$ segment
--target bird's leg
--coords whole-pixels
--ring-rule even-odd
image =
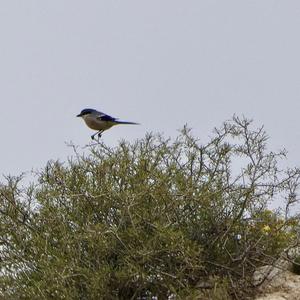
[[[92,135],[91,138],[93,140],[94,140],[96,135],[98,135],[98,141],[100,137],[101,139],[101,137],[103,130],[99,130],[99,131]]]

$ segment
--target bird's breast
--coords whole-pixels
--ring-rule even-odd
[[[103,121],[93,117],[87,116],[84,119],[85,122],[88,127],[95,130],[106,130],[113,126],[114,124],[113,122]]]

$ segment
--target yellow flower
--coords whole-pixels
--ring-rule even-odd
[[[268,233],[271,229],[269,225],[264,225],[264,227],[262,229],[263,232]]]

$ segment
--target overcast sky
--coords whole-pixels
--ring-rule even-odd
[[[118,126],[102,135],[105,142],[113,147],[122,137],[131,141],[143,136],[148,131],[160,132],[173,136],[186,123],[193,128],[194,134],[205,140],[211,133],[213,127],[218,126],[234,114],[243,115],[254,119],[257,126],[264,124],[270,138],[270,149],[288,148],[291,165],[299,165],[300,143],[299,111],[300,107],[300,0],[293,0],[153,0],[149,1],[135,0],[96,0],[92,1],[64,0],[1,0],[0,5],[0,59],[1,143],[0,152],[1,174],[15,174],[43,167],[49,159],[65,159],[73,152],[64,143],[70,141],[81,146],[87,145],[92,133],[76,115],[84,108],[94,108],[125,120],[140,122],[141,126]]]

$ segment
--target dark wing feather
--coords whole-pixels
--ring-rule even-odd
[[[110,116],[103,113],[101,113],[101,114],[98,118],[103,121],[108,121],[115,122],[116,120],[116,118]]]

